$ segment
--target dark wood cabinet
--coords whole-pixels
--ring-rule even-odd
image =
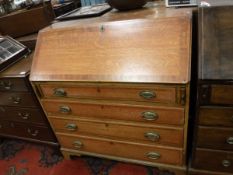
[[[233,1],[213,1],[211,0],[207,2],[211,5],[209,6],[199,6],[199,41],[198,78],[196,118],[195,128],[193,153],[191,165],[190,174],[216,174],[220,175],[229,174],[233,174],[233,80],[232,82],[233,76],[233,48],[232,50],[233,42],[233,22],[232,18],[233,14]]]
[[[15,64],[0,73],[0,131],[0,135],[5,137],[16,138],[37,142],[50,144],[53,145],[58,145],[55,137],[42,110],[36,97],[32,89],[28,78],[30,70],[32,59],[32,55],[27,56],[29,57],[24,58]]]

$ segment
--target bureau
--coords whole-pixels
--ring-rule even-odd
[[[4,137],[16,138],[35,142],[44,143],[52,145],[57,145],[56,139],[42,110],[34,93],[32,89],[28,78],[32,61],[32,55],[29,55],[5,70],[0,73],[0,129],[0,135]]]
[[[211,7],[199,7],[199,54],[198,91],[197,113],[196,120],[192,165],[190,172],[192,174],[233,174],[233,82],[232,84],[233,73],[232,69],[233,63],[232,55],[233,51],[231,47],[233,43],[232,38],[233,34],[232,29],[233,24],[232,20],[233,10],[232,2],[228,1],[222,1],[215,5],[215,2],[210,1]]]
[[[155,166],[166,172],[178,174],[186,174],[186,150],[189,104],[189,95],[191,43],[192,9],[167,9],[159,5],[148,4],[144,9],[120,13],[114,10],[99,18],[57,23],[39,32],[30,78],[33,87],[51,125],[59,141],[63,155],[68,158],[72,155],[88,155],[141,164]]]

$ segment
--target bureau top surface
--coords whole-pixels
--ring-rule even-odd
[[[4,71],[0,72],[0,78],[9,78],[26,77],[28,75],[29,75],[32,62],[33,54],[31,54],[26,57],[21,59],[17,62],[12,65],[6,69]]]
[[[118,12],[114,10],[101,17],[96,18],[57,23],[39,32],[30,78],[31,81],[63,81],[108,82],[124,82],[135,83],[139,82],[150,83],[186,83],[190,81],[190,63],[191,41],[191,33],[192,9],[168,9],[151,3],[143,9],[125,12]]]

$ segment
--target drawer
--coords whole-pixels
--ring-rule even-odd
[[[45,119],[45,117],[42,111],[38,109],[30,108],[26,108],[12,107],[0,106],[0,118],[2,119],[14,121],[25,122],[35,123],[38,124],[47,125],[48,122]]]
[[[94,85],[90,86],[80,85],[67,85],[53,84],[49,85],[45,84],[40,85],[43,96],[47,98],[55,97],[62,98],[75,98],[80,99],[84,98],[95,99],[121,100],[136,101],[155,102],[164,103],[171,103],[173,104],[177,102],[176,95],[176,87],[171,86],[138,86],[136,85],[129,87],[125,85],[124,86],[110,85],[106,86],[102,85]]]
[[[69,136],[58,134],[57,136],[60,143],[63,148],[65,148],[86,152],[101,154],[118,157],[145,161],[157,163],[164,163],[174,165],[182,165],[183,159],[183,154],[182,150],[178,149],[169,148],[163,147],[157,147],[152,145],[133,143],[135,142],[124,142],[115,140],[107,139],[103,139],[95,137],[82,136],[80,135],[73,137],[74,136]]]
[[[34,99],[34,98],[31,93],[24,93],[8,92],[0,92],[0,97],[1,97],[0,101],[0,105],[13,106],[15,106],[36,107],[37,105]]]
[[[7,128],[3,131],[5,132],[0,134],[12,135],[14,138],[15,136],[18,137],[29,138],[42,141],[50,141],[54,142],[55,141],[55,137],[51,129],[47,128],[48,127],[37,126],[30,124],[15,122],[8,122],[8,128]]]
[[[114,138],[122,140],[128,140],[140,142],[144,143],[157,144],[179,147],[183,147],[183,137],[184,139],[183,129],[179,128],[172,128],[154,127],[146,125],[136,125],[129,123],[118,122],[114,122],[98,120],[68,120],[56,118],[48,118],[55,131],[56,132],[60,132],[70,134],[80,134],[96,136],[110,138]]]
[[[199,124],[202,125],[216,126],[220,126],[233,127],[233,108],[219,107],[201,107],[199,113]]]
[[[204,105],[212,104],[219,105],[233,105],[233,85],[225,85],[215,84],[213,85],[201,85],[199,90],[200,96],[200,103]]]
[[[232,173],[233,171],[233,152],[222,151],[203,149],[197,149],[195,155],[195,157],[193,163],[193,167],[199,169],[215,171],[223,172],[227,172]]]
[[[0,91],[23,91],[21,92],[29,91],[29,84],[25,79],[21,78],[0,78]]]
[[[137,122],[154,124],[156,123],[160,124],[183,125],[184,123],[184,108],[169,107],[155,106],[150,106],[122,104],[100,103],[102,102],[96,103],[91,103],[76,101],[69,101],[49,100],[45,99],[47,100],[42,100],[42,104],[48,115],[70,116],[79,117],[87,117],[103,119],[109,119],[129,121],[133,121]]]
[[[198,147],[207,148],[219,149],[224,150],[229,150],[233,151],[233,128],[222,128],[204,127],[199,127],[198,130],[197,139],[197,143]]]

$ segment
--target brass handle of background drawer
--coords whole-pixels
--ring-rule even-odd
[[[1,81],[0,84],[0,86],[4,87],[5,90],[10,90],[12,88],[13,84],[11,81],[5,82],[6,81]]]
[[[21,102],[21,98],[19,97],[11,97],[13,96],[9,97],[9,101],[10,100],[15,104],[19,104]]]
[[[155,92],[154,92],[147,90],[145,91],[141,91],[139,95],[144,98],[147,99],[152,99],[156,97],[156,96]]]
[[[228,144],[233,145],[233,137],[228,137],[226,141],[227,141]]]
[[[18,112],[18,115],[24,120],[28,120],[30,116],[30,113],[26,113],[28,112],[24,113]]]
[[[71,112],[71,108],[67,106],[60,106],[59,111],[64,114],[69,114]]]
[[[159,141],[160,137],[159,133],[153,132],[148,132],[144,134],[144,137],[151,141],[155,142]]]
[[[77,125],[72,123],[68,124],[64,127],[68,130],[71,131],[76,131],[77,129]]]
[[[67,94],[65,90],[61,88],[58,88],[54,89],[54,95],[60,97],[65,97]]]
[[[147,112],[143,112],[142,115],[142,116],[145,120],[152,121],[157,120],[159,116],[158,115],[157,113],[148,111]]]
[[[74,148],[79,149],[83,147],[83,143],[80,141],[74,141],[73,144]]]
[[[231,162],[228,160],[223,160],[222,163],[223,166],[226,167],[230,167],[231,166]]]
[[[154,152],[151,152],[147,153],[147,157],[150,159],[157,160],[162,156],[158,153]]]
[[[36,136],[37,136],[39,132],[40,131],[36,130],[32,133],[32,131],[29,127],[27,131],[30,135],[31,135],[35,137]]]

